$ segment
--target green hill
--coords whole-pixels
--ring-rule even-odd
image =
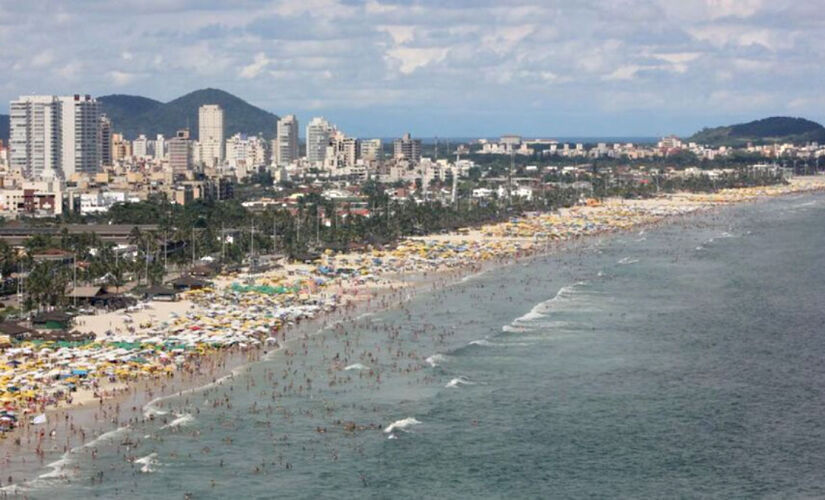
[[[8,144],[9,134],[9,115],[0,114],[0,140],[2,140],[4,144]]]
[[[252,135],[261,133],[267,138],[274,137],[278,116],[249,104],[241,99],[222,90],[209,88],[192,92],[167,103],[163,103],[140,96],[116,95],[103,96],[97,99],[102,103],[102,111],[111,118],[113,131],[122,133],[128,138],[136,138],[140,133],[152,138],[157,134],[163,134],[167,137],[173,136],[177,130],[188,127],[193,138],[197,138],[198,130],[198,108],[205,104],[217,104],[224,110],[225,130],[225,137],[241,132]]]
[[[776,143],[774,142],[802,144],[809,142],[825,142],[825,127],[818,123],[803,118],[781,117],[771,117],[746,123],[714,128],[706,128],[690,137],[687,141],[716,146],[740,146],[750,142],[755,144]]]

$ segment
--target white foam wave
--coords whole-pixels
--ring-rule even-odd
[[[505,325],[502,327],[502,331],[510,333],[523,333],[531,331],[529,328],[522,326],[509,325]]]
[[[468,345],[475,345],[479,346],[488,347],[498,346],[500,344],[496,344],[485,339],[481,339],[479,340],[474,340],[469,342]]]
[[[142,466],[140,470],[143,473],[149,473],[154,472],[153,466],[157,464],[157,453],[152,453],[148,455],[135,460],[134,463],[137,464],[141,464]]]
[[[445,386],[445,388],[457,388],[461,385],[474,385],[474,383],[468,380],[466,377],[461,376],[456,378],[451,379]]]
[[[161,429],[172,428],[187,425],[191,423],[195,420],[193,416],[189,414],[176,414],[176,418],[169,423],[161,427]]]
[[[145,405],[143,414],[145,418],[149,418],[153,416],[162,416],[167,414],[169,412],[158,409],[153,406]]]
[[[356,370],[365,370],[369,369],[369,367],[360,363],[355,363],[344,368],[345,371]]]
[[[544,318],[550,311],[554,303],[567,299],[571,297],[576,287],[584,286],[587,282],[581,281],[560,288],[554,297],[548,300],[536,304],[529,312],[514,320],[510,326],[523,326],[522,324],[538,320]]]
[[[404,419],[398,420],[392,423],[384,429],[384,433],[391,433],[397,430],[403,431],[412,426],[420,424],[422,423],[413,417],[409,417]]]
[[[56,461],[49,464],[45,467],[52,469],[48,472],[40,475],[39,474],[38,479],[47,479],[60,478],[66,475],[66,469],[71,461],[68,453],[65,453],[61,458]]]
[[[630,257],[625,257],[616,262],[618,263],[616,264],[622,265],[626,265],[638,263],[639,261],[638,259],[634,259]]]
[[[435,367],[439,366],[439,364],[447,361],[447,357],[442,354],[435,354],[426,358],[425,360],[431,367]]]

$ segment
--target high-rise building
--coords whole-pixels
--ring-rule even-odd
[[[147,157],[148,153],[148,141],[145,135],[141,134],[136,140],[132,141],[132,152],[133,156],[139,159],[143,159]]]
[[[209,166],[215,166],[221,164],[225,158],[224,149],[224,114],[222,108],[218,105],[212,104],[202,105],[199,109],[199,132],[198,141],[200,145],[200,153],[201,161]]]
[[[46,96],[22,96],[10,104],[10,167],[18,170],[27,178],[60,176],[66,178],[77,172],[94,173],[100,170],[103,151],[102,143],[103,135],[98,102],[90,96],[76,94],[68,97]]]
[[[155,149],[154,154],[155,160],[160,161],[165,157],[166,143],[164,136],[161,134],[157,134],[155,144]]]
[[[357,138],[348,137],[340,131],[336,131],[329,141],[324,164],[327,170],[334,170],[340,168],[353,167],[357,162],[359,150]]]
[[[68,97],[60,97],[61,109],[62,161],[61,167],[64,178],[69,178],[76,173],[93,174],[100,171],[101,164],[100,123],[100,110],[98,102],[89,95],[76,94]]]
[[[394,141],[394,158],[398,160],[406,160],[416,164],[420,162],[421,158],[421,139],[412,139],[409,133],[406,133],[403,137]]]
[[[360,157],[367,161],[381,160],[383,157],[383,147],[381,139],[360,140]]]
[[[111,121],[107,116],[102,114],[100,118],[100,133],[101,155],[101,164],[105,166],[110,166],[113,164],[112,151],[112,136]]]
[[[306,153],[307,161],[313,166],[319,166],[324,163],[327,147],[334,128],[323,117],[316,117],[311,120],[306,129]]]
[[[61,104],[56,96],[22,96],[17,100],[10,102],[10,116],[9,165],[11,170],[20,172],[25,177],[29,179],[46,175],[54,175],[59,172],[62,158],[61,121]]]
[[[279,165],[286,165],[295,161],[299,158],[298,137],[298,119],[293,115],[288,115],[282,118],[277,121],[276,141],[277,145],[275,162]]]
[[[168,141],[169,166],[173,175],[185,175],[192,167],[192,158],[191,143],[188,130],[184,129],[177,132],[176,136]]]

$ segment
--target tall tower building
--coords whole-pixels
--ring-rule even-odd
[[[334,128],[323,117],[316,117],[311,120],[306,129],[306,156],[309,163],[314,166],[319,166],[323,164],[330,139]]]
[[[276,163],[279,165],[286,165],[293,162],[299,158],[298,150],[298,119],[293,115],[288,115],[278,120],[277,124],[276,139],[277,146],[276,153]]]
[[[88,95],[76,94],[72,96],[59,98],[61,105],[62,165],[61,163],[62,174],[64,178],[69,178],[76,173],[93,174],[100,171],[101,162],[100,125],[100,110],[99,105],[95,99]]]
[[[218,105],[209,104],[199,107],[199,133],[198,140],[201,148],[200,153],[201,160],[208,166],[214,166],[222,163],[225,157],[224,148],[224,114],[222,108]]]
[[[96,100],[88,95],[77,95],[67,97],[47,96],[23,96],[10,104],[10,167],[18,170],[27,178],[49,177],[60,176],[66,179],[77,172],[94,173],[100,170],[103,151],[102,143],[103,137],[99,106]]]
[[[61,104],[56,96],[23,96],[10,103],[10,120],[9,165],[12,170],[21,172],[23,176],[30,179],[47,175],[54,175],[59,172],[62,158],[61,123]]]

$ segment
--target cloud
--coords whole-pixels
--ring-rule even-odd
[[[114,3],[65,0],[50,9],[42,2],[0,1],[0,58],[10,70],[0,86],[0,113],[10,98],[32,91],[107,94],[114,90],[166,100],[206,86],[223,88],[276,113],[336,114],[338,124],[352,123],[356,133],[391,135],[407,128],[399,117],[431,126],[442,135],[487,126],[491,135],[502,129],[540,132],[597,133],[601,130],[623,135],[660,129],[679,120],[664,121],[664,116],[684,116],[684,129],[662,131],[687,132],[704,115],[755,116],[805,108],[807,117],[825,120],[825,104],[815,83],[825,78],[825,45],[818,42],[825,23],[825,12],[814,3],[795,0],[507,0],[203,0],[126,0]],[[583,129],[559,130],[569,125]]]
[[[404,74],[409,74],[420,68],[424,67],[434,62],[442,61],[447,55],[447,48],[422,48],[400,47],[389,50],[387,54],[390,59],[400,62],[399,71]]]
[[[240,73],[241,78],[249,79],[254,78],[260,74],[268,65],[270,61],[264,52],[258,52],[254,58],[254,62],[248,65],[243,67]]]
[[[137,76],[136,74],[115,70],[108,72],[108,76],[112,82],[116,86],[123,86],[128,84],[132,82]]]

